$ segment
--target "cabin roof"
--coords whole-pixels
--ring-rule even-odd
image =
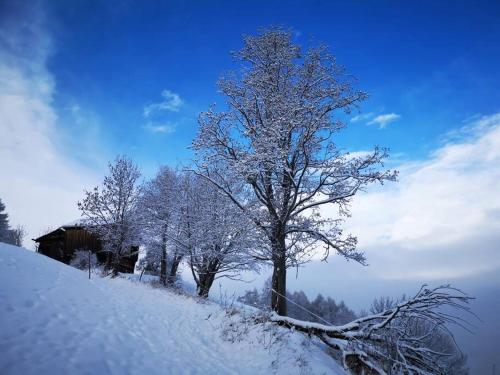
[[[81,218],[74,220],[63,225],[59,228],[66,228],[77,227],[79,228],[84,227],[87,222],[84,218]]]
[[[85,220],[83,219],[78,219],[71,222],[65,224],[52,231],[32,240],[35,242],[40,242],[57,233],[58,232],[63,232],[67,230],[78,229],[82,229],[84,228]]]

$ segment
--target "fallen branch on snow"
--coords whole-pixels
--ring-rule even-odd
[[[425,284],[414,297],[403,301],[391,308],[379,313],[359,318],[350,323],[340,326],[332,326],[298,320],[273,313],[270,319],[280,325],[316,336],[327,345],[341,354],[346,368],[356,373],[384,375],[388,373],[421,374],[446,374],[446,369],[442,362],[450,353],[435,349],[436,345],[436,337],[446,335],[454,343],[453,336],[445,324],[457,324],[466,329],[468,324],[465,320],[447,312],[450,308],[459,311],[465,311],[472,314],[467,304],[473,298],[447,284],[430,290]]]

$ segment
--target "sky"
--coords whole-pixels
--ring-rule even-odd
[[[223,72],[239,68],[229,53],[242,47],[242,34],[255,34],[262,28],[277,25],[293,30],[294,41],[304,47],[324,43],[370,97],[347,120],[348,128],[339,135],[338,144],[347,151],[363,152],[379,145],[392,150],[387,165],[400,171],[399,182],[370,189],[356,197],[345,230],[358,236],[360,247],[367,253],[368,268],[333,256],[328,263],[313,262],[298,273],[290,272],[289,285],[313,295],[319,292],[343,299],[357,310],[366,305],[368,296],[409,293],[421,283],[451,282],[478,295],[490,296],[500,289],[500,119],[500,53],[499,2],[433,1],[406,2],[394,1],[164,1],[0,1],[0,198],[6,204],[12,226],[23,224],[29,233],[24,246],[32,247],[31,238],[80,216],[75,203],[83,197],[83,191],[101,182],[108,162],[118,154],[127,154],[140,165],[145,179],[151,177],[160,165],[188,165],[192,154],[188,147],[197,131],[197,116],[213,103],[224,104],[215,83]],[[486,297],[479,302],[487,317],[500,310],[500,301]],[[498,350],[474,365],[489,366],[495,355],[500,368],[500,354]],[[247,284],[227,285],[241,291]],[[267,275],[249,277],[262,282]],[[334,214],[328,207],[323,214]]]

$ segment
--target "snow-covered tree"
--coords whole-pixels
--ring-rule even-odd
[[[169,237],[172,242],[171,264],[167,279],[167,284],[173,284],[176,279],[179,266],[183,258],[190,253],[194,243],[193,229],[196,218],[195,210],[196,210],[197,181],[193,174],[189,173],[182,173],[178,175],[178,182],[175,208],[174,212],[175,216],[170,229],[170,233]]]
[[[10,229],[8,219],[8,215],[5,211],[5,206],[1,200],[0,198],[0,242],[4,242],[8,243],[10,239]]]
[[[329,297],[325,298],[320,294],[311,302],[303,291],[287,292],[288,310],[288,316],[295,319],[312,322],[316,322],[325,324],[345,324],[356,319],[356,314],[346,306],[344,302],[337,303],[335,300]],[[269,278],[260,292],[256,289],[246,291],[244,295],[238,298],[238,302],[244,303],[253,306],[263,309],[269,308],[271,281]]]
[[[178,177],[175,171],[167,167],[162,167],[154,178],[144,185],[140,199],[138,213],[141,217],[142,227],[141,235],[143,244],[145,245],[147,253],[143,263],[143,267],[154,269],[158,268],[158,272],[160,277],[160,281],[163,285],[167,285],[168,246],[176,246],[171,242],[172,231],[174,226],[174,222],[177,218],[176,212],[178,205],[179,188]]]
[[[11,230],[12,244],[21,247],[23,243],[23,240],[26,235],[26,230],[24,226],[20,225],[19,224],[16,228]]]
[[[228,75],[219,81],[220,90],[227,98],[227,109],[219,112],[213,106],[199,117],[199,134],[193,143],[198,159],[197,173],[209,180],[230,198],[246,217],[250,218],[270,244],[256,257],[273,265],[272,308],[281,315],[286,315],[286,268],[308,261],[319,245],[324,245],[325,259],[331,249],[348,259],[364,263],[366,258],[356,247],[356,238],[342,233],[342,218],[349,214],[349,204],[353,196],[367,184],[396,179],[396,173],[379,169],[387,155],[386,150],[377,148],[362,156],[349,155],[337,146],[335,137],[345,125],[341,116],[333,116],[339,112],[349,113],[367,94],[353,89],[352,81],[324,46],[310,49],[304,53],[299,46],[293,43],[291,32],[273,28],[258,35],[245,37],[244,47],[234,55],[244,64],[243,73]],[[321,217],[319,207],[330,204],[338,207],[339,217],[334,219]],[[231,191],[231,183],[235,180],[245,184],[245,192],[237,194]],[[209,170],[214,163],[220,167],[215,172]]]
[[[257,267],[249,249],[256,249],[259,245],[259,240],[254,226],[224,194],[209,182],[198,177],[194,177],[192,195],[190,199],[190,237],[189,246],[186,246],[187,254],[187,262],[191,269],[193,277],[197,285],[198,294],[203,297],[208,297],[209,291],[215,279],[222,277],[237,278],[242,270],[251,270]]]
[[[369,312],[372,314],[376,314],[392,308],[396,305],[398,301],[391,297],[385,296],[381,296],[381,297],[374,299],[370,307]],[[407,299],[403,296],[400,300],[402,300]]]
[[[237,298],[237,301],[244,304],[260,308],[265,307],[261,305],[261,297],[259,291],[254,286],[254,289],[245,291],[244,295],[241,296]],[[267,303],[266,306],[268,305]]]
[[[125,256],[130,256],[131,247],[137,245],[139,225],[136,209],[136,205],[139,195],[138,181],[140,174],[138,168],[131,160],[124,156],[118,156],[113,163],[109,163],[109,175],[105,177],[101,188],[97,187],[90,191],[85,191],[85,197],[78,205],[84,219],[84,223],[87,229],[97,235],[103,244],[103,249],[108,255],[106,267],[111,269],[115,276],[118,271],[121,259]]]

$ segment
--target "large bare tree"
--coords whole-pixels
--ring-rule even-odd
[[[274,28],[263,31],[260,35],[244,37],[244,47],[234,55],[243,65],[241,74],[231,73],[219,80],[219,87],[227,99],[227,109],[217,112],[214,106],[201,115],[199,133],[193,144],[198,160],[197,173],[209,180],[229,197],[263,234],[269,245],[266,251],[261,251],[256,257],[273,265],[272,289],[272,308],[281,315],[286,315],[286,268],[308,261],[320,244],[324,245],[325,259],[332,248],[338,254],[361,263],[365,262],[364,254],[356,249],[356,237],[342,235],[342,217],[349,214],[349,204],[353,196],[367,184],[396,179],[394,171],[379,170],[387,153],[385,149],[376,148],[368,155],[356,157],[337,147],[335,137],[346,124],[335,114],[348,113],[361,101],[366,98],[366,94],[353,88],[352,81],[324,46],[309,49],[304,53],[292,40],[290,31]],[[338,206],[339,212],[338,218],[325,218],[320,215],[319,207],[326,204]],[[245,193],[234,193],[230,187],[235,179],[246,184]],[[223,167],[208,172],[213,164]]]

